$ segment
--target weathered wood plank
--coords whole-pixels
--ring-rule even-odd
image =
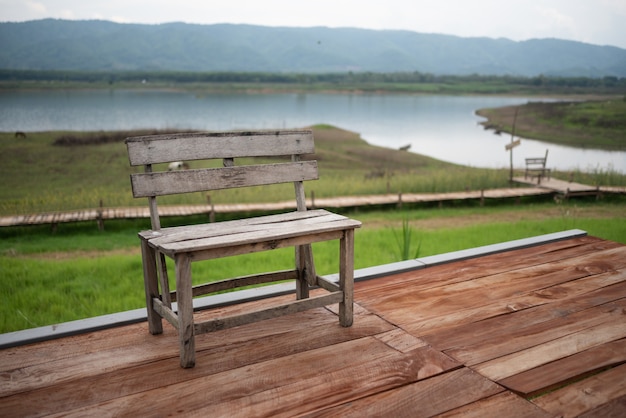
[[[436,416],[456,408],[476,402],[494,395],[504,390],[499,386],[466,368],[456,370],[433,377],[425,381],[421,381],[405,386],[379,393],[331,408],[324,409],[307,415],[307,417],[420,417],[431,417]]]
[[[526,397],[537,395],[541,392],[545,392],[579,379],[590,373],[594,373],[600,369],[626,363],[626,338],[625,338],[588,349],[584,351],[501,380],[498,383],[519,394]]]
[[[393,348],[403,353],[428,345],[427,343],[421,339],[417,338],[401,329],[398,328],[376,336],[376,338]]]
[[[390,350],[368,336],[391,329],[389,325],[376,316],[360,311],[358,323],[347,330],[336,325],[336,317],[321,309],[248,325],[234,330],[220,332],[219,339],[214,335],[197,336],[198,362],[196,368],[183,370],[178,367],[177,346],[170,341],[176,337],[169,327],[162,338],[145,338],[152,346],[135,347],[130,343],[129,350],[148,350],[159,353],[149,364],[126,362],[122,350],[111,350],[108,361],[89,363],[93,357],[86,353],[78,357],[72,356],[48,369],[39,369],[43,375],[58,379],[55,384],[31,386],[27,391],[3,398],[0,402],[7,416],[27,416],[36,415],[44,410],[50,413],[73,410],[75,414],[92,415],[97,410],[103,414],[108,411],[117,416],[145,416],[150,411],[159,414],[170,411],[200,408],[299,380],[323,374],[338,368],[349,368],[362,362],[388,357]],[[88,368],[82,373],[65,373],[67,378],[59,379],[63,366],[73,370],[83,361]],[[20,378],[35,383],[32,374],[36,369],[25,369]],[[348,359],[336,356],[337,349],[355,354]],[[293,328],[294,319],[308,325]],[[89,336],[83,336],[80,340],[89,345]],[[156,350],[154,342],[158,340],[162,342]],[[195,390],[187,390],[192,383]],[[3,396],[10,394],[0,390]]]
[[[295,162],[216,168],[199,169],[164,172],[140,173],[131,174],[132,193],[135,198],[197,192],[233,188],[278,184],[298,181],[317,180],[318,176],[317,161],[305,161],[303,162]]]
[[[509,335],[512,329],[517,329],[531,327],[541,323],[573,314],[577,312],[607,303],[626,297],[626,271],[610,272],[579,279],[523,294],[516,295],[511,298],[495,302],[493,307],[485,304],[484,308],[490,317],[474,321],[470,326],[458,322],[448,327],[435,329],[421,334],[431,344],[442,350],[447,350],[470,345],[476,342],[484,341],[488,338],[502,338]],[[465,311],[461,314],[476,317],[471,312]]]
[[[447,354],[467,365],[482,363],[498,358],[507,353],[523,350],[580,332],[584,332],[588,335],[589,330],[601,325],[612,322],[616,318],[623,318],[622,310],[626,308],[626,299],[617,302],[605,304],[568,315],[564,313],[563,316],[547,320],[537,324],[527,325],[523,322],[524,315],[519,315],[515,323],[522,324],[519,328],[512,330],[507,334],[502,333],[475,339],[467,344],[456,348],[445,350]],[[503,351],[502,339],[506,335],[508,341]],[[558,307],[552,306],[552,310],[558,310]]]
[[[157,135],[127,138],[126,141],[130,162],[133,166],[162,163],[177,161],[189,161],[201,159],[216,159],[246,157],[281,156],[308,154],[314,153],[314,147],[313,134],[311,130],[281,130],[275,131],[196,133],[188,133]]]
[[[226,257],[250,253],[311,244],[313,243],[340,239],[344,235],[344,230],[332,230],[312,233],[305,235],[275,238],[271,240],[264,240],[257,243],[243,243],[239,245],[223,246],[219,246],[214,248],[193,250],[193,247],[181,248],[177,246],[173,249],[169,249],[163,248],[163,251],[173,256],[178,253],[185,253],[189,251],[194,251],[194,261],[199,261],[212,259],[220,257]]]
[[[228,235],[212,236],[203,238],[182,240],[164,244],[158,244],[152,241],[152,245],[159,246],[165,250],[175,252],[208,249],[261,242],[306,235],[314,235],[318,233],[346,230],[360,227],[360,222],[347,219],[333,221],[312,223],[302,222],[286,222],[263,226],[258,228],[252,228],[248,231],[234,232]]]
[[[158,231],[144,231],[138,235],[148,240],[155,246],[196,239],[220,237],[227,235],[246,233],[257,231],[265,231],[272,228],[281,228],[283,224],[289,223],[292,227],[296,228],[307,225],[315,225],[347,220],[344,216],[333,214],[324,210],[319,209],[303,212],[294,212],[234,220],[215,223],[165,228]]]
[[[423,334],[446,325],[441,319],[448,320],[450,324],[460,325],[458,321],[472,322],[486,318],[484,306],[493,306],[497,308],[495,315],[513,311],[507,307],[522,295],[534,292],[534,296],[547,287],[569,282],[574,279],[615,271],[623,269],[626,264],[626,246],[606,250],[578,253],[576,263],[579,267],[573,270],[569,267],[571,263],[568,258],[553,262],[548,262],[526,268],[511,269],[500,273],[490,274],[477,272],[472,277],[473,269],[463,269],[464,281],[452,280],[451,284],[448,280],[423,284],[412,285],[401,292],[395,291],[396,284],[364,294],[359,290],[359,300],[366,307],[374,311],[385,311],[387,319],[408,329]],[[447,278],[462,273],[446,266],[425,270],[419,270],[405,274],[415,280],[422,278],[427,282],[443,270]],[[472,266],[474,259],[455,264],[459,270],[464,266]],[[449,297],[455,294],[463,294],[463,297]],[[419,313],[414,312],[416,305],[420,306]],[[472,311],[478,313],[478,318],[471,315]],[[515,257],[505,259],[514,263]],[[505,306],[500,301],[510,301]],[[504,257],[498,257],[500,262],[504,261]],[[483,257],[489,259],[493,257]]]
[[[260,310],[228,317],[219,317],[203,322],[199,322],[195,324],[195,335],[203,333],[211,332],[269,319],[310,309],[324,306],[341,302],[343,298],[343,292],[335,292],[327,294],[289,302]]]
[[[359,283],[360,301],[365,304],[371,299],[376,301],[379,292],[395,294],[401,292],[408,287],[417,290],[441,286],[459,281],[465,281],[489,275],[543,264],[556,261],[562,261],[579,257],[585,254],[589,254],[611,248],[619,248],[620,244],[601,240],[595,237],[585,236],[533,247],[514,250],[463,261],[431,267],[426,271],[414,271],[389,276],[382,279]],[[506,269],[502,269],[502,265],[507,265]]]
[[[194,297],[226,290],[230,290],[246,286],[288,280],[292,280],[296,278],[296,270],[284,270],[275,272],[228,279],[212,282],[192,287],[192,293]],[[172,301],[176,301],[176,291],[171,291],[170,296]]]
[[[56,340],[2,350],[0,358],[0,395],[5,396],[49,387],[53,387],[79,379],[91,379],[107,373],[117,373],[128,368],[146,366],[145,373],[149,373],[150,365],[161,360],[168,362],[162,369],[176,375],[178,358],[177,331],[166,322],[162,336],[156,337],[147,333],[145,322],[123,327],[65,338],[60,342]],[[311,310],[242,326],[235,329],[221,331],[217,334],[203,334],[196,337],[196,346],[201,363],[196,368],[209,370],[213,373],[263,360],[277,358],[302,351],[376,334],[390,330],[392,326],[378,317],[361,309],[355,311],[359,321],[349,328],[343,328],[338,325],[336,315],[323,308]],[[215,317],[268,307],[293,299],[293,294],[282,297],[208,310],[196,314],[199,321]],[[210,353],[210,358],[202,357],[204,352]],[[293,326],[301,323],[307,326]],[[137,377],[145,379],[146,375]]]
[[[530,402],[515,395],[509,392],[503,392],[493,396],[439,415],[439,417],[444,418],[460,417],[469,418],[499,417],[516,418],[526,418],[530,417],[537,418],[553,418],[553,415],[539,408]]]
[[[177,315],[167,306],[159,299],[153,297],[152,303],[153,309],[160,315],[170,323],[174,328],[179,329],[179,323]]]
[[[626,384],[624,384],[626,373],[626,364],[623,364],[578,382],[574,383],[563,388],[540,397],[533,399],[533,403],[555,415],[561,416],[564,418],[575,417],[599,408],[603,405],[609,403],[614,400],[623,399],[626,395]],[[620,409],[618,404],[615,409]]]
[[[622,418],[626,416],[626,395],[620,397],[598,406],[578,416],[578,418],[595,418],[599,417],[608,418]]]
[[[590,348],[622,338],[626,335],[626,322],[623,317],[623,312],[605,323],[581,330],[573,334],[561,337],[530,348],[509,354],[505,356],[475,365],[473,369],[492,380],[497,381],[544,364],[575,354]]]
[[[198,409],[196,413],[208,413],[217,415],[246,416],[251,410],[260,416],[295,416],[319,410],[321,408],[341,404],[399,387],[440,374],[458,367],[457,363],[428,347],[424,347],[404,354],[395,351],[387,357],[360,363],[351,367],[339,367],[326,373],[293,382],[282,386],[252,394],[215,405]]]

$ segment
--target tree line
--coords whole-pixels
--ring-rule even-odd
[[[438,75],[416,71],[387,73],[369,72],[321,73],[281,73],[259,72],[196,72],[174,71],[82,71],[60,70],[6,70],[0,70],[0,81],[43,81],[101,83],[112,84],[124,82],[208,83],[266,83],[289,84],[333,84],[340,85],[369,84],[476,84],[501,85],[542,88],[572,88],[615,89],[622,92],[626,87],[626,78],[610,76],[600,78],[582,77],[565,77],[546,75],[530,77],[507,75],[503,76],[491,75]]]

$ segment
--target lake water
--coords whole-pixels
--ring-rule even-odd
[[[360,133],[363,139],[372,144],[396,149],[411,144],[411,151],[450,162],[477,167],[500,168],[509,166],[509,154],[504,147],[511,139],[509,134],[496,135],[491,131],[486,131],[478,124],[482,119],[474,114],[477,109],[527,103],[527,98],[513,97],[368,94],[226,94],[196,95],[188,92],[111,90],[107,91],[0,92],[0,132],[62,130],[81,131],[147,129],[211,130],[298,128],[323,123]],[[613,152],[565,147],[523,138],[521,146],[514,148],[514,166],[523,167],[525,157],[543,156],[549,148],[548,166],[560,170],[614,170],[626,173],[626,152]]]

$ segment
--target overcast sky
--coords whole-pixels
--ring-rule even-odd
[[[132,0],[0,0],[0,21],[23,21],[47,18],[56,18],[80,20],[89,19],[109,20],[122,23],[150,23],[181,22],[207,24],[220,23],[244,23],[269,26],[301,26],[352,27],[374,29],[404,29],[418,32],[498,38],[502,37],[518,41],[536,38],[556,38],[580,41],[598,45],[610,45],[626,48],[626,0],[376,0]]]

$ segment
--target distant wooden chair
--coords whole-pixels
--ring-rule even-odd
[[[550,169],[546,168],[548,153],[549,149],[546,149],[545,157],[531,157],[525,159],[526,165],[525,174],[524,178],[526,179],[530,178],[532,180],[535,176],[537,179],[537,183],[540,184],[542,179],[545,178],[550,179]]]
[[[339,303],[339,325],[349,328],[353,321],[353,267],[354,229],[360,227],[360,222],[322,210],[307,211],[303,181],[318,179],[317,161],[301,161],[301,155],[314,153],[314,138],[311,130],[284,131],[196,133],[136,137],[125,139],[131,166],[145,166],[144,173],[131,174],[132,196],[148,198],[152,229],[140,233],[149,330],[153,334],[162,333],[162,317],[178,329],[181,367],[195,366],[195,335],[328,305]],[[282,183],[294,182],[296,211],[231,221],[166,228],[161,228],[156,198],[163,195]],[[287,303],[252,312],[194,323],[192,297],[245,286],[287,280],[296,280],[296,300]],[[295,269],[234,278],[192,287],[191,262],[275,249],[285,247],[295,247]],[[311,243],[339,239],[339,283],[316,275]],[[167,171],[167,162],[222,158],[224,167],[173,171]],[[290,161],[236,166],[234,159],[241,157],[271,157],[290,156]],[[170,291],[165,257],[174,260],[176,290]],[[329,292],[308,298],[311,287],[321,287]],[[163,171],[154,171],[156,165],[163,165]]]

